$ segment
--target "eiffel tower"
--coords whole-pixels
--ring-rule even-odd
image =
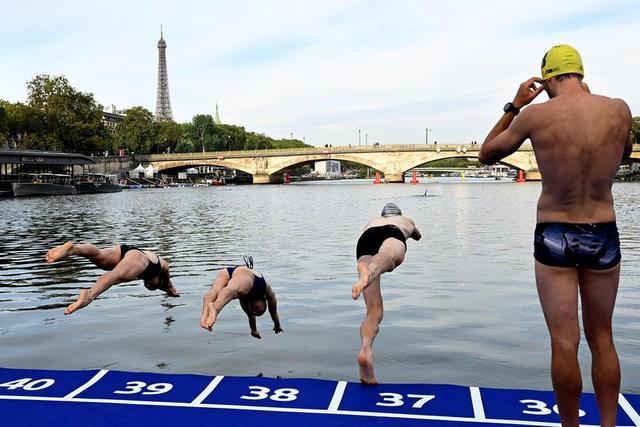
[[[161,25],[161,37],[157,45],[159,51],[158,64],[157,96],[155,118],[156,121],[168,121],[173,120],[170,100],[166,56],[166,43],[163,37]]]

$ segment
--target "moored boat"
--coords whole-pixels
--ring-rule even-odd
[[[84,174],[79,180],[77,180],[74,184],[78,194],[110,193],[118,192],[122,191],[122,186],[118,183],[117,176],[94,173]]]
[[[71,176],[64,174],[40,173],[42,174],[22,174],[17,182],[12,182],[13,195],[17,197],[22,196],[36,196],[59,195],[73,195],[77,194],[76,188],[72,185]]]

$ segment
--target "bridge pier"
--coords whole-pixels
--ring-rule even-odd
[[[274,174],[268,175],[270,174],[254,174],[253,177],[253,184],[269,184],[284,183],[284,175]]]
[[[525,171],[525,177],[526,181],[541,181],[542,179],[540,171],[537,169],[530,169],[532,170]]]
[[[386,174],[384,175],[384,179],[385,183],[404,183],[405,181],[404,177],[404,173],[400,173],[402,174]]]

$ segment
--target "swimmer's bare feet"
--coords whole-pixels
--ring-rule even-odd
[[[363,346],[360,351],[358,355],[357,359],[360,369],[360,381],[364,384],[368,384],[373,385],[378,383],[374,373],[373,358],[373,354],[372,349],[368,346]]]
[[[213,308],[213,304],[211,304],[211,306],[208,311],[208,314],[204,323],[203,328],[209,330],[207,331],[212,331],[213,326],[217,319],[217,314],[218,314],[215,308]]]
[[[68,315],[82,308],[87,306],[91,301],[89,291],[89,289],[81,289],[80,293],[77,301],[67,307],[64,312],[65,315]]]
[[[365,263],[359,262],[357,265],[358,275],[359,273],[359,279],[356,283],[352,288],[352,297],[354,300],[358,298],[362,292],[368,285],[369,280],[369,276],[368,265]]]
[[[70,255],[71,250],[73,247],[73,243],[69,241],[61,245],[56,247],[48,251],[46,255],[46,259],[48,263],[52,263],[59,260],[64,258]]]

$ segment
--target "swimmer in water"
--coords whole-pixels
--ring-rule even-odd
[[[238,299],[241,307],[248,318],[251,336],[261,340],[261,336],[257,329],[256,317],[260,316],[268,310],[274,325],[273,330],[276,334],[283,332],[277,310],[277,302],[275,292],[260,273],[253,269],[253,258],[248,255],[245,259],[245,266],[238,265],[221,269],[212,285],[211,290],[206,293],[203,299],[203,306],[201,320],[201,327],[211,332],[221,310],[233,299]]]
[[[418,240],[422,237],[413,220],[402,215],[400,208],[393,203],[387,203],[384,207],[380,217],[376,217],[369,221],[357,243],[356,254],[359,279],[352,288],[352,298],[356,299],[363,294],[366,308],[366,316],[360,328],[360,332],[362,343],[357,359],[360,369],[360,379],[363,384],[378,384],[375,376],[372,346],[379,329],[383,316],[383,303],[380,286],[380,277],[383,273],[392,271],[403,262],[406,250],[406,240],[410,238]]]
[[[615,427],[620,383],[620,368],[612,333],[612,318],[619,282],[621,254],[612,191],[613,180],[622,159],[628,158],[632,150],[631,130],[632,116],[625,101],[592,94],[583,81],[584,70],[580,54],[570,45],[559,45],[551,48],[543,57],[541,69],[542,78],[534,76],[521,84],[513,100],[505,105],[504,113],[483,142],[478,158],[483,164],[492,164],[515,152],[527,138],[531,140],[542,177],[542,190],[537,206],[537,222],[534,241],[535,272],[538,294],[551,339],[551,375],[562,426],[579,426],[579,402],[582,386],[582,379],[577,355],[580,338],[578,294],[582,303],[582,323],[592,356],[591,374],[600,414],[600,425]],[[528,106],[543,90],[551,98],[546,102]]]
[[[153,252],[124,244],[101,249],[92,244],[75,244],[71,242],[67,242],[48,251],[45,258],[49,264],[73,255],[79,256],[87,259],[100,268],[107,271],[97,279],[96,283],[89,289],[82,289],[77,301],[68,306],[64,312],[66,316],[88,305],[100,295],[114,285],[135,280],[142,279],[146,288],[150,290],[162,290],[170,297],[180,297],[171,281],[168,262]]]

